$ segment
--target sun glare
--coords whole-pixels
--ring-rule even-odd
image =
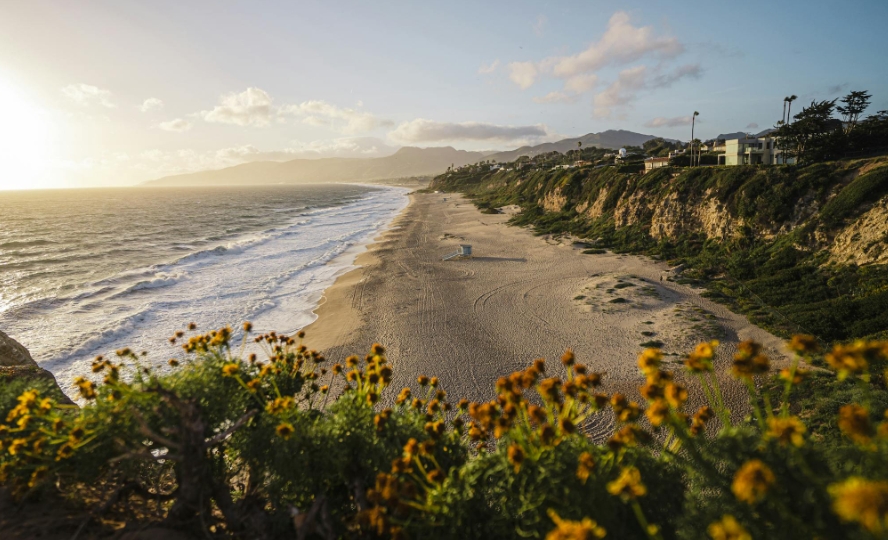
[[[50,123],[45,112],[27,99],[22,91],[14,86],[0,75],[0,163],[0,190],[29,189],[48,187],[47,168],[50,133]]]

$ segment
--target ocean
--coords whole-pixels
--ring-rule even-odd
[[[313,312],[327,287],[353,266],[354,258],[408,204],[405,188],[337,184],[323,185],[197,188],[129,188],[0,192],[0,329],[27,347],[36,361],[55,374],[63,388],[68,389],[74,376],[88,373],[92,358],[125,347],[148,352],[145,362],[163,370],[168,358],[182,353],[167,338],[192,321],[203,331],[230,325],[239,332],[241,322],[250,320],[257,331],[294,332],[315,320]]]

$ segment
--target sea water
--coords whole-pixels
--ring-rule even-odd
[[[353,267],[354,257],[407,205],[406,188],[338,184],[324,185],[198,188],[149,188],[0,192],[0,329],[27,347],[40,365],[54,373],[65,390],[75,375],[88,373],[91,359],[123,347],[149,352],[144,361],[163,370],[167,359],[183,352],[168,343],[168,337],[191,321],[204,331],[230,325],[236,330],[249,319],[257,331],[294,332],[315,320],[314,311],[324,291],[341,274]]]

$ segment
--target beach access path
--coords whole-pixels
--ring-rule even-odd
[[[507,225],[508,214],[483,214],[464,198],[453,194],[411,193],[411,203],[355,263],[361,267],[342,276],[326,291],[317,310],[318,320],[307,328],[307,346],[323,351],[332,363],[350,354],[365,355],[373,341],[386,346],[395,374],[388,402],[404,386],[416,387],[417,375],[437,376],[451,399],[491,400],[497,378],[528,366],[534,358],[545,357],[550,372],[563,373],[558,358],[568,347],[594,371],[604,373],[605,391],[621,391],[640,401],[636,388],[644,382],[635,362],[644,345],[661,341],[667,366],[680,371],[681,353],[688,353],[698,342],[719,339],[717,370],[736,415],[745,409],[746,389],[728,375],[738,341],[750,339],[763,343],[778,365],[783,361],[783,341],[722,306],[700,296],[700,290],[670,281],[671,274],[667,264],[644,257],[609,253],[587,254],[571,241],[536,236],[526,229]],[[474,257],[441,261],[461,243],[472,245]],[[691,379],[691,406],[702,404],[702,394]],[[591,431],[608,430],[610,421],[604,421]]]

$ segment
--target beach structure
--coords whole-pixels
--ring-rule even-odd
[[[665,157],[651,157],[644,160],[645,170],[646,173],[654,169],[663,167],[667,167],[669,164],[669,158]]]
[[[443,257],[444,261],[456,258],[466,258],[472,256],[472,246],[467,244],[460,244],[458,248],[455,252],[449,254]]]

